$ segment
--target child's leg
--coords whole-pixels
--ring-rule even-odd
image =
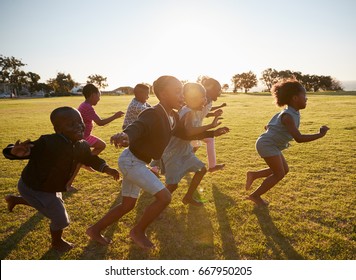
[[[170,192],[171,193],[172,193],[178,188],[178,184],[170,184],[166,185],[166,187]]]
[[[126,197],[128,196],[123,196],[123,198],[122,203],[118,205],[113,208],[103,217],[96,223],[87,229],[86,233],[88,234],[91,239],[105,245],[109,244],[112,241],[101,235],[101,231],[102,231],[110,225],[117,221],[122,217],[133,209],[136,203],[137,199],[138,198]]]
[[[184,204],[188,204],[188,203],[195,206],[203,206],[203,203],[194,199],[193,196],[194,193],[207,171],[205,167],[203,167],[200,171],[196,172],[193,177],[187,192],[182,201],[183,201]]]
[[[66,252],[70,250],[74,247],[72,243],[67,242],[66,240],[62,239],[62,236],[63,230],[50,230],[51,237],[52,241],[51,240],[52,248],[60,252]]]
[[[262,170],[256,171],[248,171],[246,175],[246,187],[245,185],[246,190],[252,189],[251,188],[251,186],[254,180],[256,179],[270,176],[273,172],[272,172],[271,168],[267,168]]]
[[[7,195],[5,198],[9,212],[12,212],[13,208],[17,205],[20,204],[30,206],[30,204],[21,196]]]
[[[160,214],[169,204],[171,201],[171,193],[165,188],[158,192],[154,195],[156,199],[154,202],[147,206],[141,218],[134,228],[130,232],[130,236],[136,244],[142,248],[147,249],[151,248],[154,246],[152,242],[146,236],[145,232],[147,228]]]
[[[205,138],[204,141],[206,144],[207,153],[208,163],[208,168],[209,172],[212,172],[220,170],[223,168],[224,168],[225,164],[216,164],[216,157],[215,146],[215,142],[214,138]]]
[[[253,193],[249,195],[248,199],[252,200],[254,202],[259,205],[263,205],[267,203],[263,201],[260,196],[267,192],[269,190],[274,186],[288,173],[289,169],[288,170],[288,165],[283,155],[277,155],[279,156],[275,156],[264,158],[265,161],[268,165],[272,172],[272,174],[267,177],[262,183],[260,187],[253,192]]]
[[[101,153],[106,147],[106,143],[102,140],[99,138],[97,138],[97,141],[93,144],[90,146],[93,147],[92,152],[93,155],[97,155]]]

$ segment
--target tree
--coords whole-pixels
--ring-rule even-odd
[[[266,86],[268,91],[270,92],[273,85],[273,84],[277,82],[279,78],[278,72],[274,69],[268,68],[262,72],[262,76],[260,79]]]
[[[109,85],[105,82],[107,82],[107,77],[104,77],[100,75],[96,74],[86,77],[88,78],[87,83],[90,83],[95,85],[100,89],[104,89]]]
[[[54,90],[54,92],[60,95],[64,95],[69,93],[70,91],[77,83],[72,79],[70,74],[66,74],[59,72],[58,74],[57,72],[57,77],[53,79],[49,79],[47,82],[50,87]]]
[[[244,89],[244,92],[247,93],[252,87],[257,86],[257,78],[255,74],[251,71],[243,73],[234,75],[232,78],[232,82],[234,86],[233,92],[236,93],[237,91],[237,89]]]
[[[229,85],[227,84],[223,84],[222,87],[222,91],[226,92],[229,88]]]
[[[14,58],[16,57],[6,57],[2,55],[0,55],[0,82],[5,83],[3,84],[8,84],[13,94],[16,96],[18,92],[22,89],[22,86],[26,81],[25,77],[26,75],[24,71],[21,71],[21,67],[26,65],[19,59]]]
[[[208,79],[210,77],[205,75],[202,75],[198,76],[198,77],[196,82],[202,84],[204,80]]]

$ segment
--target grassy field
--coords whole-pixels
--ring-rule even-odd
[[[183,179],[169,206],[159,220],[149,227],[148,234],[157,247],[149,252],[142,252],[128,237],[129,230],[145,207],[153,199],[145,193],[140,197],[136,208],[116,224],[112,225],[104,234],[115,241],[110,246],[104,247],[90,241],[85,234],[86,228],[100,218],[114,205],[120,202],[120,184],[105,175],[81,170],[75,181],[78,192],[64,195],[67,209],[72,222],[63,234],[65,238],[77,246],[69,252],[61,255],[49,249],[50,243],[48,220],[31,208],[24,206],[17,206],[12,214],[8,212],[4,198],[5,194],[18,194],[16,185],[26,161],[10,161],[0,157],[0,208],[1,214],[0,237],[0,259],[199,259],[308,259],[356,259],[356,171],[356,93],[341,95],[330,93],[322,95],[309,95],[307,108],[301,112],[301,133],[316,133],[321,125],[327,124],[331,129],[325,138],[313,142],[301,144],[294,143],[284,154],[290,166],[290,173],[264,197],[271,202],[269,208],[255,208],[251,202],[243,199],[247,194],[244,188],[246,170],[264,168],[265,164],[255,151],[254,143],[273,114],[281,110],[274,105],[271,97],[267,95],[223,95],[217,103],[225,102],[229,105],[224,110],[224,124],[232,129],[230,133],[215,140],[218,163],[226,163],[226,168],[222,171],[206,175],[197,194],[206,201],[205,206],[199,209],[183,205],[181,200],[191,179],[191,173]],[[82,97],[0,100],[0,148],[19,139],[36,139],[42,134],[52,133],[49,115],[54,108],[65,105],[76,107],[83,101]],[[132,97],[103,96],[96,109],[103,118],[119,110],[125,110]],[[120,131],[123,119],[119,119],[104,127],[94,127],[94,134],[108,142],[111,135]],[[111,166],[117,166],[117,157],[121,151],[109,145],[101,155]],[[197,154],[202,160],[207,161],[205,152],[202,147]],[[148,101],[155,105],[156,99],[152,96]],[[262,181],[255,181],[254,188]]]

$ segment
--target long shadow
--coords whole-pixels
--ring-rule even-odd
[[[3,259],[2,260],[6,258],[10,252],[16,248],[18,243],[31,231],[35,229],[36,225],[44,218],[45,218],[41,213],[37,212],[24,223],[12,234],[4,240],[3,239],[0,243],[0,259]],[[65,195],[63,195],[63,199],[67,198],[65,197],[69,197],[74,194],[73,193],[69,193]],[[16,208],[14,213],[8,213],[11,215],[16,215]],[[28,206],[23,206],[26,207]]]
[[[17,248],[18,243],[31,231],[35,229],[36,225],[44,218],[44,216],[38,212],[37,212],[24,223],[12,234],[0,243],[1,252],[0,253],[0,259],[2,260],[6,259],[6,258],[11,251]],[[11,215],[16,215],[16,213],[11,213]]]
[[[232,229],[229,222],[229,218],[226,209],[232,205],[235,205],[235,201],[230,197],[221,192],[217,186],[213,183],[213,189],[212,187],[214,200],[217,216],[222,243],[223,253],[225,259],[230,259],[234,260],[236,259],[240,259],[240,255],[237,248]]]
[[[108,246],[104,246],[94,241],[90,240],[89,241],[87,245],[83,250],[80,256],[79,255],[79,259],[84,260],[100,260],[104,259],[108,249]],[[110,225],[104,233],[105,237],[112,239],[114,235],[118,228],[118,224],[117,222]],[[120,203],[121,203],[122,198],[121,193],[121,191],[118,196],[112,204],[110,208],[111,209]]]
[[[304,260],[303,256],[298,253],[293,247],[288,240],[278,229],[275,225],[270,215],[267,207],[255,207],[253,211],[255,215],[256,215],[262,231],[267,239],[267,244],[266,246],[272,250],[275,256],[275,259],[284,259],[286,258],[292,260]]]

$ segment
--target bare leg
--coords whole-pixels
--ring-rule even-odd
[[[166,185],[166,187],[170,192],[171,193],[172,193],[178,188],[178,184],[170,184]]]
[[[93,149],[91,153],[94,155],[99,155],[106,147],[106,143],[99,139],[97,140],[99,141],[95,142],[96,143],[92,146],[93,148]]]
[[[130,236],[135,243],[139,246],[144,249],[151,249],[154,245],[146,236],[145,232],[147,228],[160,214],[169,204],[171,201],[171,193],[165,188],[155,194],[156,201],[147,206],[141,218],[134,228],[130,232]]]
[[[247,197],[249,199],[256,203],[258,205],[265,205],[268,203],[263,200],[262,200],[260,196],[267,192],[269,190],[279,182],[288,172],[289,171],[287,163],[284,158],[282,154],[277,156],[269,157],[264,159],[272,171],[272,174],[265,179],[262,183],[260,187]]]
[[[24,200],[22,196],[7,195],[5,198],[7,205],[8,211],[11,212],[16,205],[20,204],[30,206],[26,200]]]
[[[257,171],[248,171],[246,175],[246,190],[252,189],[251,188],[251,186],[254,180],[256,179],[270,176],[273,172],[272,172],[271,168],[266,168],[268,169],[265,169]]]
[[[117,221],[123,216],[129,212],[133,209],[135,205],[137,200],[136,198],[126,197],[124,195],[122,203],[118,205],[113,208],[103,217],[96,223],[87,229],[86,234],[93,240],[98,242],[103,245],[106,245],[112,242],[110,240],[102,235],[101,236],[101,231],[102,231],[110,225]]]
[[[196,172],[193,177],[187,192],[182,201],[183,201],[184,204],[188,204],[188,203],[195,206],[203,206],[203,203],[194,199],[193,196],[194,193],[207,171],[205,167],[203,167],[200,171]]]
[[[72,243],[67,242],[66,240],[62,239],[62,236],[63,230],[60,230],[56,231],[50,230],[51,235],[52,239],[52,248],[60,252],[66,252],[70,250],[74,247]]]

